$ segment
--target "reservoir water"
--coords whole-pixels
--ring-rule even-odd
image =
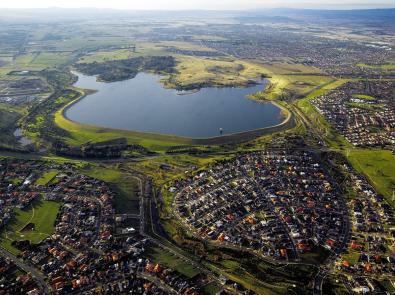
[[[220,135],[220,128],[224,129],[222,134],[236,133],[276,125],[282,122],[281,110],[276,106],[267,102],[258,102],[248,99],[247,95],[263,90],[268,81],[263,80],[261,84],[246,88],[204,88],[194,93],[181,93],[171,89],[165,89],[159,81],[159,76],[147,73],[140,73],[133,79],[110,83],[98,82],[94,76],[88,76],[77,73],[78,79],[75,86],[98,91],[85,97],[66,110],[66,117],[77,122],[106,127],[146,132],[175,135],[194,138],[206,138]]]

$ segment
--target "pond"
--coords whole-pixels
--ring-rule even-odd
[[[173,89],[166,89],[160,82],[160,76],[148,73],[140,73],[133,79],[111,83],[97,82],[95,76],[88,76],[77,73],[78,77],[75,86],[87,89],[92,89],[98,91],[83,98],[66,110],[65,114],[67,118],[76,122],[112,128],[154,133],[174,135],[193,138],[204,138],[220,136],[222,130],[223,134],[235,133],[277,125],[283,120],[280,108],[268,102],[258,102],[248,99],[247,95],[263,90],[268,80],[263,80],[261,84],[246,88],[203,88],[196,92],[180,92]]]

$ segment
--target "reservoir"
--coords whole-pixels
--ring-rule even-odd
[[[263,80],[261,84],[246,88],[204,88],[196,92],[179,92],[173,89],[165,89],[159,81],[160,77],[156,75],[147,73],[140,73],[134,78],[129,80],[110,83],[98,82],[95,76],[88,76],[77,73],[78,79],[74,86],[98,91],[85,97],[67,109],[65,114],[67,118],[76,122],[112,128],[154,133],[174,135],[193,138],[205,138],[219,136],[221,127],[224,134],[235,133],[277,125],[282,122],[281,110],[276,106],[268,102],[258,102],[248,99],[246,95],[264,90],[268,80]]]

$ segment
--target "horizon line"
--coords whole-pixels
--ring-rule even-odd
[[[336,7],[331,8],[329,7],[311,8],[303,7],[299,8],[295,7],[286,7],[282,6],[274,7],[263,7],[240,9],[207,9],[201,8],[179,9],[173,9],[159,8],[155,9],[143,8],[125,8],[103,7],[84,6],[80,7],[62,7],[58,6],[38,7],[1,7],[0,5],[0,10],[40,10],[53,9],[66,10],[85,9],[104,10],[127,11],[168,12],[192,11],[223,12],[244,12],[256,10],[276,10],[280,9],[301,10],[311,10],[340,11],[365,10],[386,10],[395,9],[395,6],[383,7],[384,6],[374,7],[366,7],[362,6],[350,7]]]

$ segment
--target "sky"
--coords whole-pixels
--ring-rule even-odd
[[[0,8],[46,8],[51,7],[74,8],[89,7],[102,8],[125,9],[164,10],[179,10],[194,9],[217,10],[244,10],[264,8],[286,7],[299,8],[315,8],[338,9],[363,8],[395,8],[395,0],[0,0]]]

